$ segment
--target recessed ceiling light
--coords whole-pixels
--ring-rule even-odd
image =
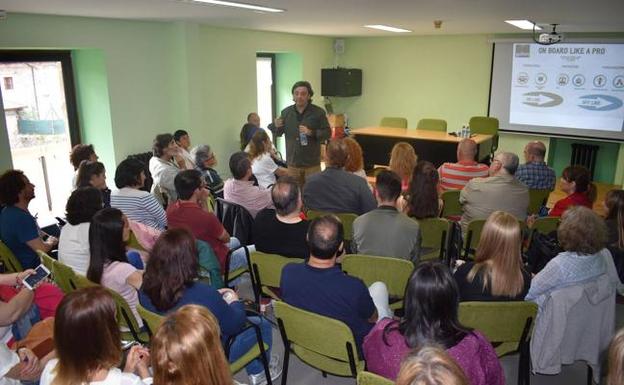
[[[283,9],[274,8],[250,4],[236,2],[217,0],[192,0],[193,2],[206,3],[216,5],[232,7],[239,8],[247,9],[256,11],[269,12],[274,13],[285,12],[285,10]]]
[[[413,31],[405,29],[384,25],[364,25],[364,27],[374,29],[398,33],[408,33]]]
[[[505,22],[523,30],[533,30],[534,27],[536,29],[534,30],[539,30],[543,29],[533,22],[528,20],[505,20]]]

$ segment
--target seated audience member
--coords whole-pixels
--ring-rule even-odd
[[[459,266],[454,274],[459,290],[460,301],[522,301],[527,294],[530,284],[531,276],[523,267],[521,252],[522,233],[518,220],[510,214],[500,211],[496,211],[490,215],[485,224],[482,231],[474,262],[467,262]]]
[[[334,215],[326,215],[313,220],[308,231],[307,238],[310,256],[306,264],[290,264],[284,267],[281,277],[280,287],[283,300],[293,306],[344,322],[352,330],[359,352],[364,338],[378,320],[387,317],[392,317],[392,312],[389,308],[387,287],[382,282],[374,282],[369,289],[360,279],[346,275],[336,264],[336,259],[343,254],[344,250],[342,223]]]
[[[265,209],[258,213],[254,222],[253,231],[256,250],[267,253],[277,254],[288,257],[297,258],[308,258],[309,252],[306,242],[306,237],[310,221],[304,220],[300,216],[303,204],[299,187],[295,179],[286,176],[278,179],[271,189],[271,195],[275,210]]]
[[[144,170],[144,165],[140,160],[130,158],[122,161],[117,167],[115,174],[115,184],[118,190],[112,192],[111,199],[111,206],[120,210],[131,220],[138,222],[156,229],[163,230],[167,227],[167,221],[165,211],[154,195],[142,190],[146,178]]]
[[[443,203],[438,194],[439,188],[439,175],[434,165],[430,162],[420,160],[417,164],[413,172],[406,195],[406,205],[404,209],[408,216],[418,219],[433,218],[439,217],[442,209]]]
[[[106,208],[96,213],[93,217],[89,230],[89,240],[91,257],[86,277],[93,282],[100,284],[117,292],[125,299],[137,320],[138,324],[142,327],[142,321],[136,309],[138,301],[137,291],[141,286],[143,278],[143,271],[130,264],[126,252],[125,244],[129,237],[129,225],[127,219],[119,209]]]
[[[591,181],[589,170],[582,166],[569,166],[563,170],[561,180],[560,189],[568,195],[556,202],[554,206],[549,212],[548,216],[561,216],[569,207],[576,206],[583,206],[592,209],[593,203],[596,199],[596,187]]]
[[[150,345],[150,352],[155,384],[166,385],[174,385],[183,384],[188,385],[221,384],[226,385],[233,384],[232,375],[221,344],[219,324],[214,315],[205,307],[196,305],[185,305],[166,317],[152,338]]]
[[[184,160],[186,169],[194,169],[196,166],[194,158],[191,154],[191,142],[190,137],[187,131],[183,130],[176,130],[173,136],[176,143],[179,149],[179,154]]]
[[[504,211],[513,215],[520,220],[526,220],[529,201],[528,188],[514,177],[519,161],[516,154],[505,152],[496,154],[490,166],[488,178],[475,178],[468,182],[465,188],[461,190],[460,196],[463,212],[460,223],[463,231],[465,231],[469,222],[475,219],[487,219],[493,211]]]
[[[276,176],[285,176],[289,174],[287,168],[279,167],[272,158],[273,146],[269,137],[264,130],[257,130],[249,143],[249,155],[251,159],[251,163],[252,171],[256,178],[259,186],[266,189],[275,183],[276,179]]]
[[[409,260],[417,264],[419,258],[421,237],[418,223],[398,210],[398,202],[401,192],[401,178],[395,173],[388,170],[383,170],[377,174],[374,193],[379,207],[361,216],[354,221],[353,228],[353,240],[352,244],[353,252],[368,255],[394,257]]]
[[[364,170],[362,149],[358,142],[351,138],[348,137],[343,139],[347,147],[347,151],[348,155],[346,162],[344,166],[345,171],[349,172],[361,177],[365,180],[367,180],[366,174]]]
[[[48,253],[57,245],[58,241],[55,237],[49,236],[40,231],[35,218],[28,212],[28,205],[35,196],[34,186],[21,170],[9,170],[0,175],[0,203],[5,205],[0,214],[0,238],[12,252],[19,261],[24,269],[35,268],[41,263],[36,251],[39,250]]]
[[[555,290],[580,283],[586,282],[604,274],[608,274],[610,280],[617,284],[619,292],[622,288],[613,261],[611,254],[605,247],[606,241],[606,227],[602,218],[588,208],[581,206],[568,208],[563,215],[557,233],[559,243],[564,250],[546,264],[544,268],[532,278],[530,288],[525,300],[539,302],[539,298]]]
[[[453,163],[447,162],[442,164],[438,169],[440,180],[440,186],[442,190],[462,190],[470,180],[476,177],[487,177],[489,168],[486,164],[478,163],[475,159],[478,152],[478,147],[475,141],[466,137],[458,143],[457,150],[457,162]]]
[[[223,194],[224,182],[218,173],[214,168],[217,164],[217,159],[214,153],[208,145],[199,145],[194,151],[197,168],[201,173],[205,183],[206,183],[207,187],[214,197],[223,198]]]
[[[556,179],[555,171],[544,162],[546,151],[545,145],[539,141],[534,141],[529,143],[525,146],[524,153],[526,163],[519,166],[515,175],[517,179],[525,184],[530,189],[539,189],[554,190]]]
[[[605,207],[607,211],[605,223],[607,227],[607,245],[615,247],[624,251],[624,190],[611,190],[606,194],[605,201]]]
[[[459,295],[456,284],[447,267],[439,263],[426,262],[417,266],[408,281],[404,303],[405,316],[398,321],[387,319],[380,321],[364,339],[364,353],[367,363],[367,370],[393,380],[397,377],[401,360],[413,349],[417,349],[429,344],[441,345],[462,369],[471,385],[501,385],[505,383],[503,371],[492,345],[480,332],[466,328],[458,322]]]
[[[167,207],[167,217],[170,228],[184,228],[190,231],[194,237],[209,244],[217,256],[223,273],[225,266],[226,258],[230,249],[239,249],[232,253],[230,260],[230,272],[247,264],[245,249],[239,248],[240,242],[229,234],[213,213],[207,210],[208,191],[203,183],[200,172],[196,170],[183,170],[175,177],[175,186],[179,199]],[[251,252],[255,250],[252,245],[247,247]]]
[[[247,320],[259,325],[264,342],[270,347],[272,346],[272,325],[262,317],[246,317],[244,306],[232,289],[217,289],[198,281],[198,257],[195,242],[191,233],[184,229],[170,229],[163,233],[152,250],[140,293],[140,303],[147,309],[161,315],[169,314],[186,305],[200,305],[208,309],[218,321],[221,332],[221,342],[225,343],[230,336],[236,336],[230,350],[229,362],[233,362],[242,356],[257,342],[254,329],[242,330]],[[256,359],[245,367],[252,383],[257,384],[264,378],[263,366],[260,359]],[[277,377],[281,371],[275,358],[271,358],[271,369],[272,377]],[[266,353],[270,355],[270,350]]]
[[[247,153],[243,152],[236,152],[230,158],[229,167],[233,177],[225,181],[224,188],[224,199],[242,206],[255,218],[258,212],[265,208],[273,208],[270,190],[264,189],[254,185],[254,183],[251,179],[253,174],[251,166],[251,162]]]
[[[240,134],[240,147],[241,151],[245,150],[255,133],[260,129],[260,125],[261,123],[260,118],[258,114],[254,112],[248,114],[247,118],[247,122],[242,126]]]
[[[326,169],[307,178],[303,191],[304,204],[307,208],[325,212],[342,213],[354,213],[360,215],[373,210],[376,206],[375,199],[366,181],[360,177],[344,170],[343,168],[348,158],[347,146],[343,139],[332,139],[326,147]]]
[[[409,354],[403,361],[396,381],[396,385],[469,385],[470,383],[459,365],[442,349],[433,345],[426,345],[421,348]]]
[[[624,384],[624,328],[621,328],[613,338],[608,351],[608,370],[606,382],[606,385],[619,385]]]
[[[399,175],[402,181],[402,190],[403,192],[407,191],[412,174],[413,171],[416,166],[418,159],[414,149],[411,144],[404,142],[398,142],[393,147],[390,156],[389,165],[389,169]]]
[[[34,291],[31,290],[21,285],[23,279],[34,272],[31,268],[19,273],[0,274],[0,285],[5,286],[13,286],[20,285],[20,288],[16,290],[17,292],[10,300],[4,301],[0,301],[0,345],[5,345],[10,344],[24,337],[28,332],[31,325],[40,319],[38,309],[33,309]],[[15,324],[23,317],[27,318],[24,327]]]
[[[97,286],[74,291],[65,297],[58,308],[54,326],[54,340],[58,359],[50,360],[45,368],[40,381],[40,385],[65,384],[152,384],[148,368],[150,355],[148,349],[136,344],[128,352],[123,371],[118,368],[122,358],[121,338],[116,319],[116,306],[112,297],[104,288]]]
[[[66,219],[67,223],[61,228],[58,247],[58,260],[64,264],[70,267],[77,273],[85,276],[89,266],[90,257],[89,234],[90,223],[93,217],[98,211],[102,209],[102,195],[95,187],[80,187],[72,192],[66,204]]]
[[[76,188],[85,187],[93,187],[100,191],[102,198],[103,207],[110,207],[111,191],[107,186],[106,181],[106,171],[103,163],[99,162],[83,161],[78,170],[76,182]]]
[[[161,134],[156,136],[153,142],[153,156],[149,162],[149,170],[153,180],[151,192],[158,197],[162,197],[162,193],[166,194],[167,199],[162,202],[165,205],[177,200],[174,183],[174,178],[180,170],[186,169],[186,163],[184,159],[180,154],[180,150],[171,134]]]
[[[70,155],[70,162],[74,168],[75,174],[72,181],[72,185],[75,189],[76,185],[77,171],[82,161],[89,161],[96,162],[99,158],[95,152],[93,145],[81,144],[76,144],[72,149]]]

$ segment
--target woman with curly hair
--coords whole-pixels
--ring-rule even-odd
[[[393,147],[390,155],[389,168],[400,176],[402,180],[402,191],[407,191],[408,186],[418,159],[414,149],[408,142],[398,142]]]

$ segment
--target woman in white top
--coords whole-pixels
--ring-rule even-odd
[[[81,187],[72,192],[66,204],[66,218],[67,222],[61,229],[58,247],[58,258],[60,262],[70,267],[79,274],[86,275],[89,264],[90,257],[89,242],[89,232],[90,222],[95,213],[103,208],[102,197],[100,191],[93,187]]]
[[[87,274],[88,279],[111,289],[118,293],[125,299],[133,313],[139,325],[142,326],[142,321],[136,309],[138,298],[137,290],[141,287],[143,279],[143,271],[137,269],[129,263],[126,255],[125,244],[128,240],[130,231],[127,219],[119,209],[108,208],[100,211],[93,216],[89,232],[89,238],[91,258]]]
[[[153,142],[153,156],[149,162],[149,170],[153,179],[152,191],[157,197],[164,193],[167,195],[167,200],[161,203],[165,203],[177,201],[177,195],[174,184],[175,177],[180,170],[186,169],[186,163],[184,159],[180,154],[180,150],[171,134],[161,134],[156,136]]]
[[[54,328],[54,341],[58,359],[53,359],[46,365],[40,380],[40,385],[80,385],[87,384],[134,385],[151,384],[152,380],[148,372],[149,352],[146,348],[136,345],[129,350],[123,372],[117,367],[122,358],[121,339],[115,316],[116,306],[112,297],[103,287],[95,286],[75,291],[65,296],[57,309]]]
[[[258,181],[258,185],[262,188],[268,188],[276,182],[276,176],[283,176],[288,174],[288,169],[277,165],[273,159],[274,154],[274,150],[270,139],[264,130],[258,130],[253,136],[249,144],[249,152],[252,163],[252,171]]]

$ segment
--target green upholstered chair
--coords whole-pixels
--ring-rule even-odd
[[[8,247],[4,242],[0,241],[0,260],[4,265],[7,273],[12,273],[19,272],[23,271],[23,267],[19,261]]]
[[[528,214],[537,214],[542,206],[545,205],[552,190],[544,189],[529,189],[529,199]]]
[[[341,376],[354,377],[365,368],[365,362],[359,357],[354,337],[349,327],[343,322],[294,307],[281,301],[275,301],[274,309],[284,346],[283,370],[282,375],[282,385],[286,384],[287,380],[289,359],[291,351],[305,363],[325,373]]]
[[[158,329],[164,318],[164,317],[156,313],[149,311],[139,304],[137,304],[137,311],[142,319],[146,330],[150,338],[151,338]]]
[[[448,190],[443,192],[441,197],[443,201],[443,210],[441,216],[445,218],[454,217],[461,217],[462,213],[463,213],[461,203],[460,205],[459,199],[461,190]]]
[[[232,253],[236,250],[229,250],[226,257],[225,266],[225,271],[223,279],[223,282],[226,287],[229,287],[229,283],[240,276],[249,271],[249,252],[247,246],[242,246],[245,252],[247,261],[247,266],[243,266],[233,271],[230,271],[230,262]]]
[[[271,289],[280,287],[281,274],[283,269],[287,264],[304,262],[304,258],[290,258],[279,255],[260,252],[257,251],[250,254],[250,260],[252,276],[252,281],[254,288],[254,292],[256,303],[260,303],[260,296],[264,295],[274,299],[279,299],[279,296]]]
[[[141,251],[146,251],[144,247],[140,244],[135,234],[131,231],[129,233],[129,237],[127,242],[127,246],[133,249],[135,249]]]
[[[447,124],[446,120],[440,119],[434,119],[426,118],[419,120],[417,125],[417,129],[427,130],[440,131],[447,132]]]
[[[464,240],[464,258],[469,260],[470,255],[474,256],[476,249],[478,245],[483,227],[486,221],[485,219],[476,219],[471,221],[470,221],[466,229]]]
[[[363,371],[358,373],[357,380],[357,385],[393,385],[394,382],[376,374],[367,371]]]
[[[67,294],[73,291],[77,288],[76,283],[76,278],[77,274],[73,270],[72,268],[58,261],[54,260],[53,265],[54,281],[57,285],[63,292]]]
[[[380,126],[383,127],[407,128],[408,122],[406,118],[398,117],[383,117],[380,122]]]
[[[356,214],[352,213],[337,213],[325,212],[311,209],[307,211],[307,215],[308,219],[312,220],[318,217],[331,214],[337,216],[343,224],[344,232],[344,239],[351,242],[353,234],[353,223],[357,216]]]
[[[536,219],[530,229],[527,245],[527,250],[530,246],[534,235],[537,231],[542,234],[547,235],[554,231],[556,231],[560,223],[560,217],[546,216],[548,217],[540,217]]]
[[[498,119],[490,117],[478,116],[470,118],[469,123],[471,133],[476,134],[482,134],[493,135],[492,146],[490,152],[492,156],[498,147],[499,135],[498,133],[499,129],[499,123]]]
[[[421,252],[420,259],[422,261],[437,259],[440,261],[445,261],[452,230],[452,224],[449,220],[442,218],[427,218],[418,221],[421,233],[421,248],[431,250],[425,253]]]
[[[516,301],[514,302],[461,302],[459,308],[459,321],[465,326],[476,329],[484,334],[487,339],[494,345],[498,357],[511,353],[520,352],[518,370],[518,385],[529,384],[530,375],[529,370],[529,344],[531,332],[538,309],[537,304],[530,302]]]
[[[42,264],[50,271],[52,279],[54,276],[54,264],[55,260],[46,253],[40,250],[37,250],[37,253],[40,258]]]
[[[348,254],[343,257],[341,264],[342,270],[349,275],[360,278],[368,287],[375,282],[380,281],[386,284],[391,302],[390,309],[399,309],[403,307],[403,297],[405,292],[405,288],[413,270],[414,266],[412,262],[404,259],[356,254]]]

